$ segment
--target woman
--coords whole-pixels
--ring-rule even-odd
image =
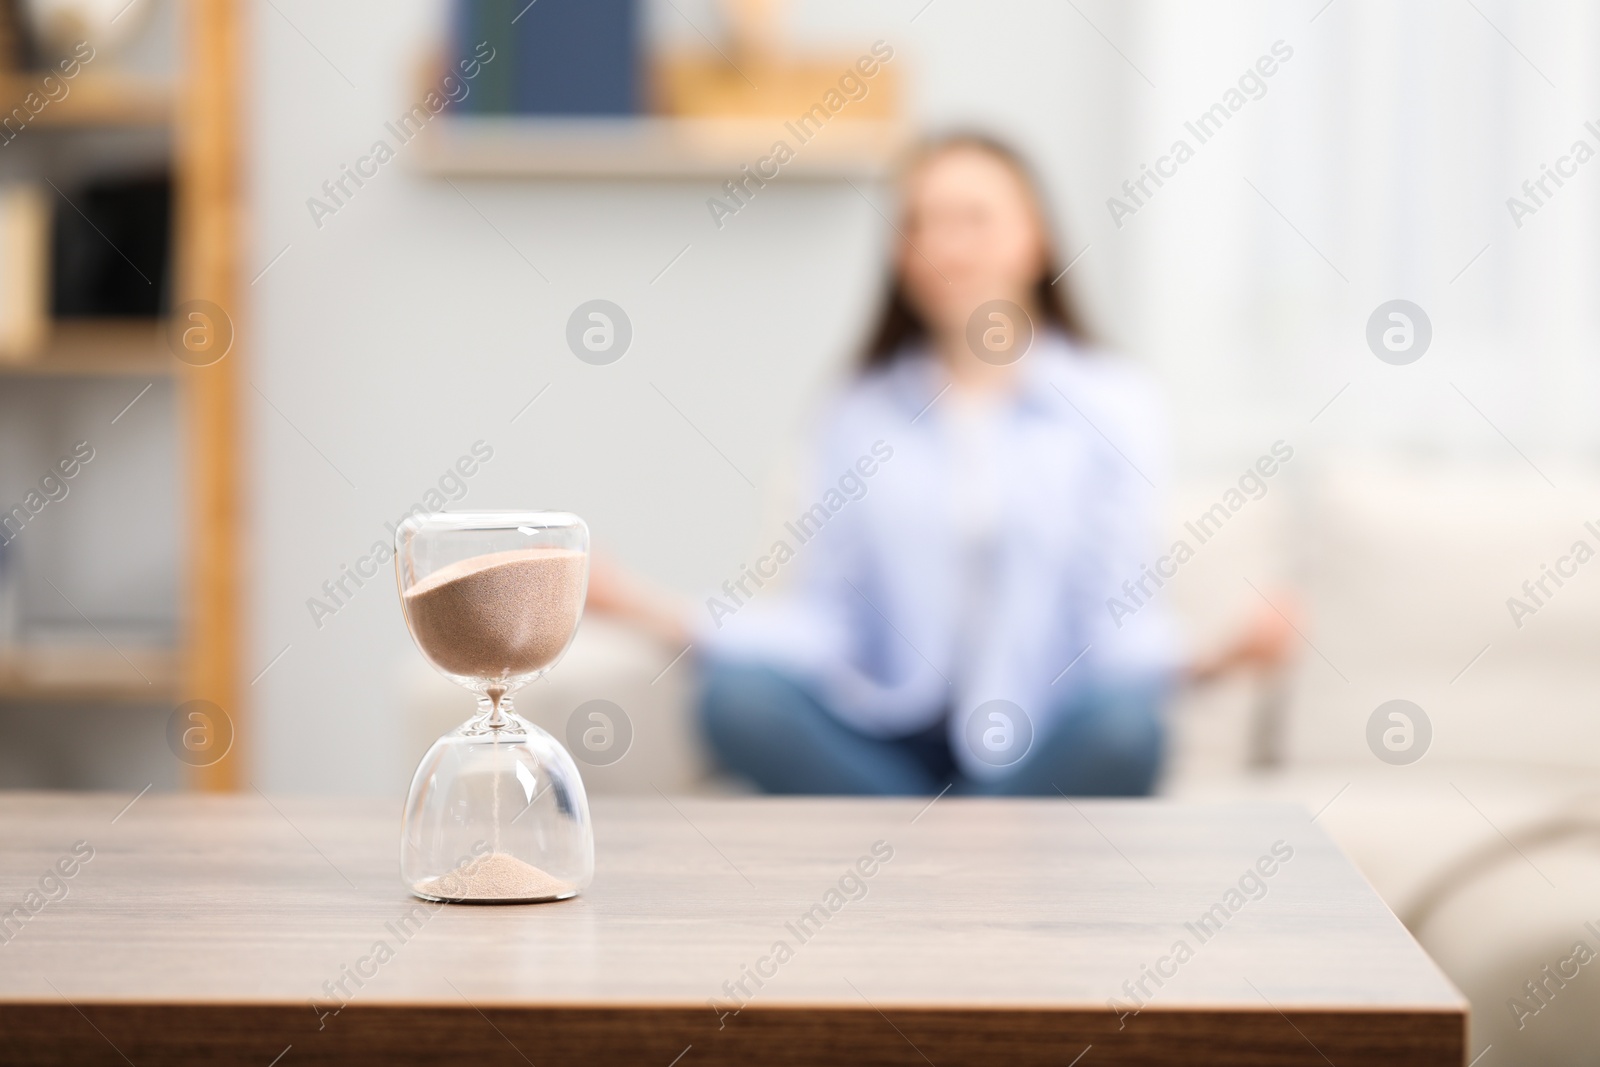
[[[810,488],[779,544],[691,614],[601,564],[591,582],[590,607],[637,620],[670,641],[693,644],[702,666],[701,714],[708,739],[724,766],[774,793],[933,794],[951,785],[959,792],[1038,795],[1142,795],[1151,791],[1163,758],[1162,709],[1176,684],[1282,657],[1287,628],[1274,614],[1211,662],[1180,669],[1160,596],[1131,596],[1125,588],[1156,555],[1164,419],[1142,382],[1125,365],[1094,351],[1067,291],[1036,186],[1014,153],[987,139],[968,135],[941,140],[920,151],[908,168],[893,282],[860,376],[830,407],[813,450]],[[760,590],[781,569],[795,580],[786,592]]]

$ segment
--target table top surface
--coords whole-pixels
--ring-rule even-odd
[[[705,1005],[742,981],[760,1005],[1095,1009],[1143,984],[1150,1008],[1465,1011],[1465,1001],[1304,809],[1282,805],[1194,806],[1155,801],[941,799],[937,800],[602,798],[593,801],[597,877],[578,899],[550,904],[484,907],[422,904],[398,880],[399,805],[365,800],[299,799],[251,792],[224,796],[67,794],[0,794],[0,1001],[306,1004],[353,970],[364,974],[358,997],[363,1004]],[[77,858],[71,878],[47,876],[63,858]]]

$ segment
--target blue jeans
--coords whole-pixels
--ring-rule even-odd
[[[1060,709],[1023,758],[998,779],[979,781],[962,776],[951,757],[942,721],[930,731],[907,738],[881,739],[862,735],[836,718],[804,685],[775,670],[756,664],[705,664],[700,708],[703,728],[722,766],[772,794],[933,795],[953,783],[953,792],[977,795],[1058,796],[1141,796],[1150,794],[1162,761],[1165,737],[1160,713],[1167,686],[1161,681],[1087,694]]]

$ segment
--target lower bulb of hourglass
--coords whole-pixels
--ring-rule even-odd
[[[509,700],[501,699],[502,724],[490,729],[481,715],[435,742],[419,765],[407,803],[402,841],[401,874],[410,891],[426,900],[477,903],[519,903],[563,899],[576,895],[593,877],[593,842],[585,792],[573,759],[551,735],[511,711]]]

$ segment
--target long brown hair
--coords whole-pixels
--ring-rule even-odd
[[[1091,336],[1068,288],[1067,279],[1053,282],[1060,274],[1055,244],[1038,182],[1031,168],[1015,150],[989,135],[963,131],[926,142],[913,153],[905,169],[906,173],[951,150],[974,149],[995,158],[1012,170],[1032,197],[1040,219],[1044,249],[1040,274],[1035,281],[1032,294],[1035,309],[1044,324],[1055,328],[1072,341],[1087,342]],[[860,364],[862,372],[888,364],[903,347],[925,340],[929,333],[926,322],[909,300],[902,277],[895,271],[890,279],[884,304]]]

